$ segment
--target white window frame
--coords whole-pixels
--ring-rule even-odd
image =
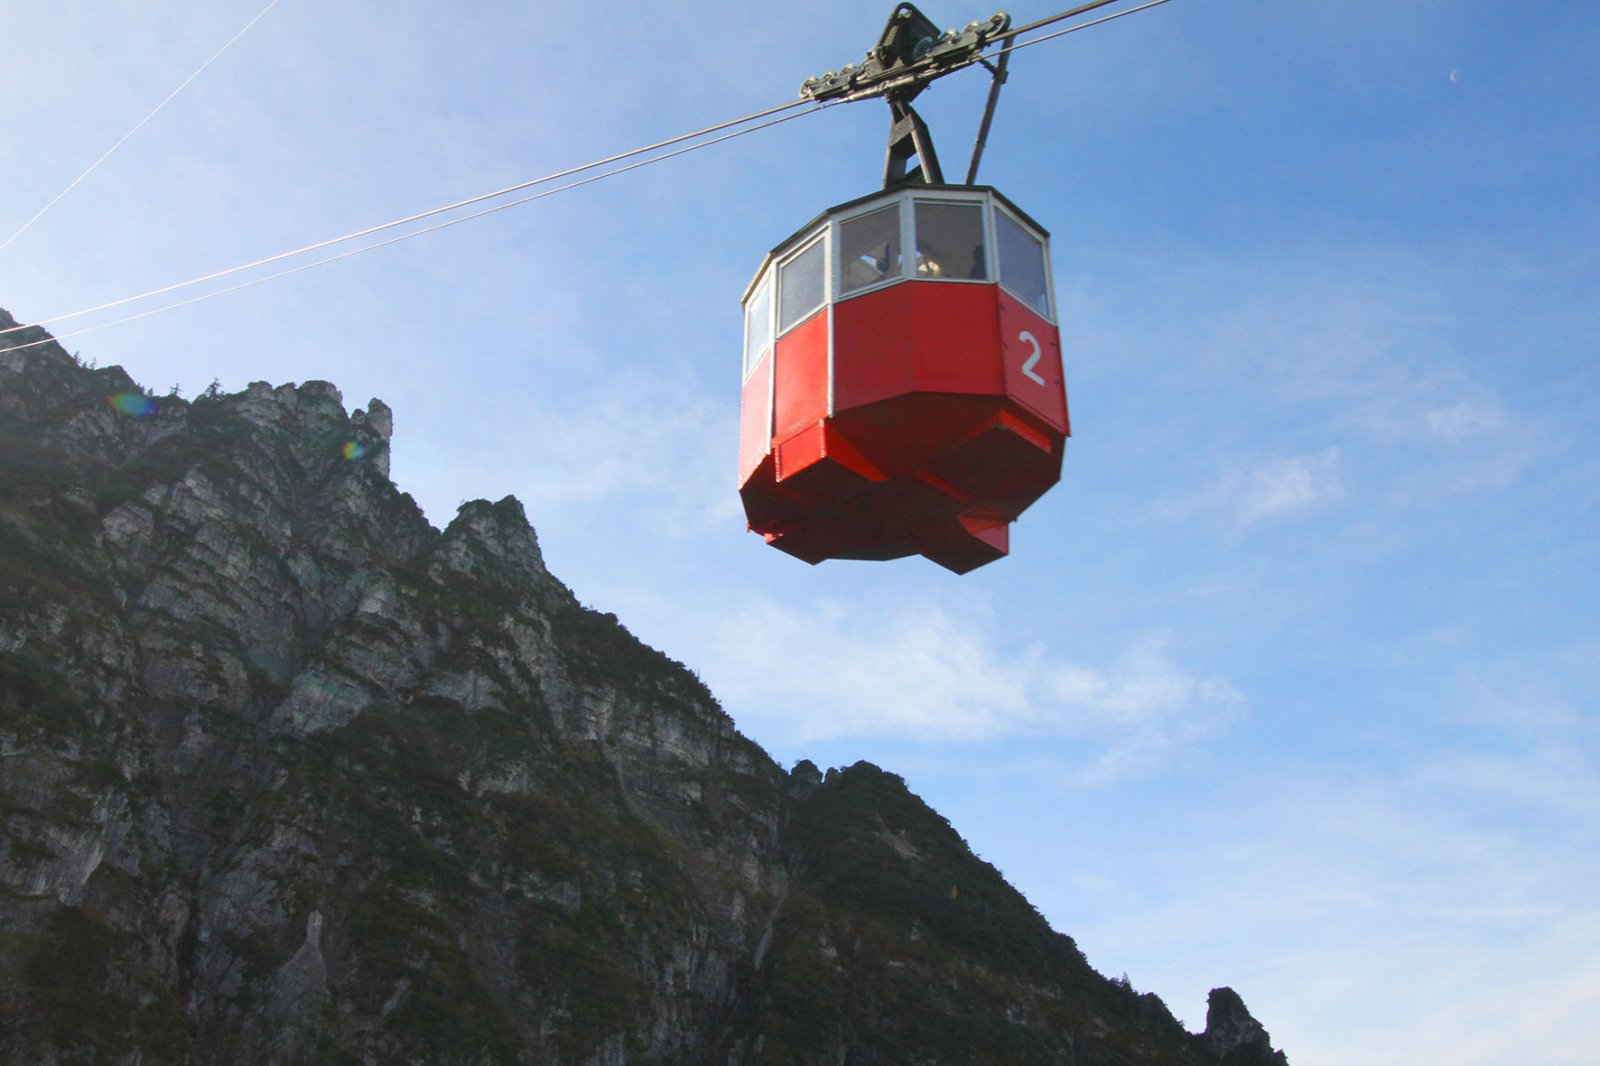
[[[985,248],[985,271],[998,275],[998,270],[991,265],[995,248],[992,215],[993,200],[985,193],[963,193],[957,190],[941,190],[933,194],[918,194],[914,192],[907,194],[907,212],[909,216],[907,253],[902,254],[907,280],[935,282],[940,283],[994,285],[997,278],[974,279],[970,278],[927,277],[916,274],[915,263],[918,255],[915,228],[915,206],[918,202],[933,205],[977,205],[980,210],[980,218]]]
[[[794,249],[776,261],[773,266],[774,288],[774,346],[776,341],[807,321],[818,311],[828,306],[832,301],[834,270],[832,260],[832,246],[825,246],[821,257],[823,273],[820,301],[805,311],[786,329],[782,327],[782,269],[815,247],[818,242],[830,242],[831,226],[826,224],[819,227],[814,233],[797,242]]]
[[[769,356],[775,350],[776,342],[777,307],[777,287],[776,264],[770,264],[760,274],[749,290],[751,297],[745,302],[744,345],[744,372],[741,381],[748,381],[763,359]],[[753,360],[748,349],[750,340],[749,317],[750,304],[757,299],[763,286],[770,286],[770,298],[768,302],[768,327],[765,334],[766,344]]]
[[[830,229],[833,233],[832,269],[837,283],[829,288],[835,302],[852,299],[907,280],[907,238],[910,224],[909,195],[901,192],[892,200],[885,198],[874,200],[866,206],[830,218]],[[844,293],[838,289],[843,277],[842,251],[843,247],[841,226],[845,223],[892,206],[897,209],[900,243],[900,268],[898,273],[889,275],[867,286]]]
[[[988,224],[993,236],[994,262],[996,280],[1001,287],[1026,307],[1040,314],[1049,323],[1056,325],[1056,302],[1049,239],[1033,225],[1009,211],[996,201],[991,200],[989,215],[994,216],[1004,213],[1006,218],[1039,243],[1044,263],[1044,283],[1047,308],[1042,312],[1035,308],[1022,296],[1006,284],[1000,258],[998,239],[998,222],[991,218]]]
[[[821,307],[860,297],[904,281],[929,281],[956,284],[999,285],[1030,310],[1035,310],[1005,282],[1001,265],[996,212],[1000,212],[1039,243],[1043,252],[1047,309],[1041,316],[1052,324],[1057,324],[1057,304],[1050,241],[1044,233],[1017,212],[1006,209],[998,195],[990,191],[943,188],[932,193],[914,185],[898,191],[892,196],[874,197],[861,206],[828,217],[824,223],[790,243],[790,250],[772,261],[761,274],[763,280],[770,274],[772,287],[773,344],[793,329],[781,330],[781,269],[821,240],[829,242],[824,257],[824,301],[806,312],[796,325],[809,319]],[[982,215],[987,279],[925,277],[916,274],[917,251],[916,204],[979,205]],[[848,293],[838,291],[843,277],[841,225],[893,205],[897,208],[901,239],[900,272]],[[747,366],[747,376],[754,366]]]

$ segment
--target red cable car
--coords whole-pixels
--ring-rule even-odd
[[[750,528],[775,547],[812,564],[828,559],[885,560],[918,553],[960,574],[1008,554],[1008,525],[1058,480],[1069,426],[1046,231],[992,187],[942,184],[927,132],[902,95],[896,107],[884,191],[829,209],[769,253],[744,295],[745,343],[739,458],[740,490]],[[921,15],[902,3],[884,36]],[[904,162],[915,153],[922,166],[907,176]]]

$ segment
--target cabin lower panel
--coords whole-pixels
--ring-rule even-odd
[[[1006,555],[1008,525],[1059,479],[1065,438],[1028,411],[1004,398],[960,397],[937,394],[902,397],[837,416],[798,431],[776,446],[740,488],[751,528],[775,547],[813,563],[826,559],[886,559],[919,553],[959,573]]]
[[[775,351],[774,423],[773,442],[778,445],[795,434],[820,423],[828,414],[829,374],[829,308],[825,307],[777,340]]]
[[[747,481],[771,450],[772,422],[772,372],[773,360],[769,352],[747,376],[741,392],[739,459],[739,479],[741,483]]]

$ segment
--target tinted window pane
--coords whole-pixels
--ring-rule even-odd
[[[1043,244],[1002,212],[996,211],[996,229],[999,248],[1000,280],[1013,293],[1041,315],[1049,316],[1049,304]]]
[[[898,205],[891,205],[840,224],[840,241],[841,269],[840,290],[842,294],[862,289],[887,279],[899,277],[901,269],[901,247]]]
[[[918,201],[915,205],[915,227],[917,247],[917,278],[986,280],[987,274],[983,235],[982,207],[976,204],[927,203]]]
[[[779,292],[780,308],[780,333],[797,324],[823,303],[824,287],[824,261],[825,241],[817,241],[798,256],[780,268]]]
[[[762,283],[746,306],[745,373],[753,369],[771,345],[772,324],[772,284],[770,274]]]

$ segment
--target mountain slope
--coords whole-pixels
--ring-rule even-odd
[[[349,415],[333,386],[318,382],[182,399],[146,396],[121,370],[82,367],[52,343],[0,353],[0,1039],[0,1060],[38,1062],[853,1062],[1282,1063],[1237,996],[1215,994],[1206,1034],[1187,1034],[1158,1000],[1103,978],[898,778],[864,763],[823,776],[805,762],[788,775],[734,726],[690,671],[634,640],[614,617],[587,610],[544,566],[535,535],[516,500],[468,502],[442,533],[388,479],[389,410],[377,401]]]

